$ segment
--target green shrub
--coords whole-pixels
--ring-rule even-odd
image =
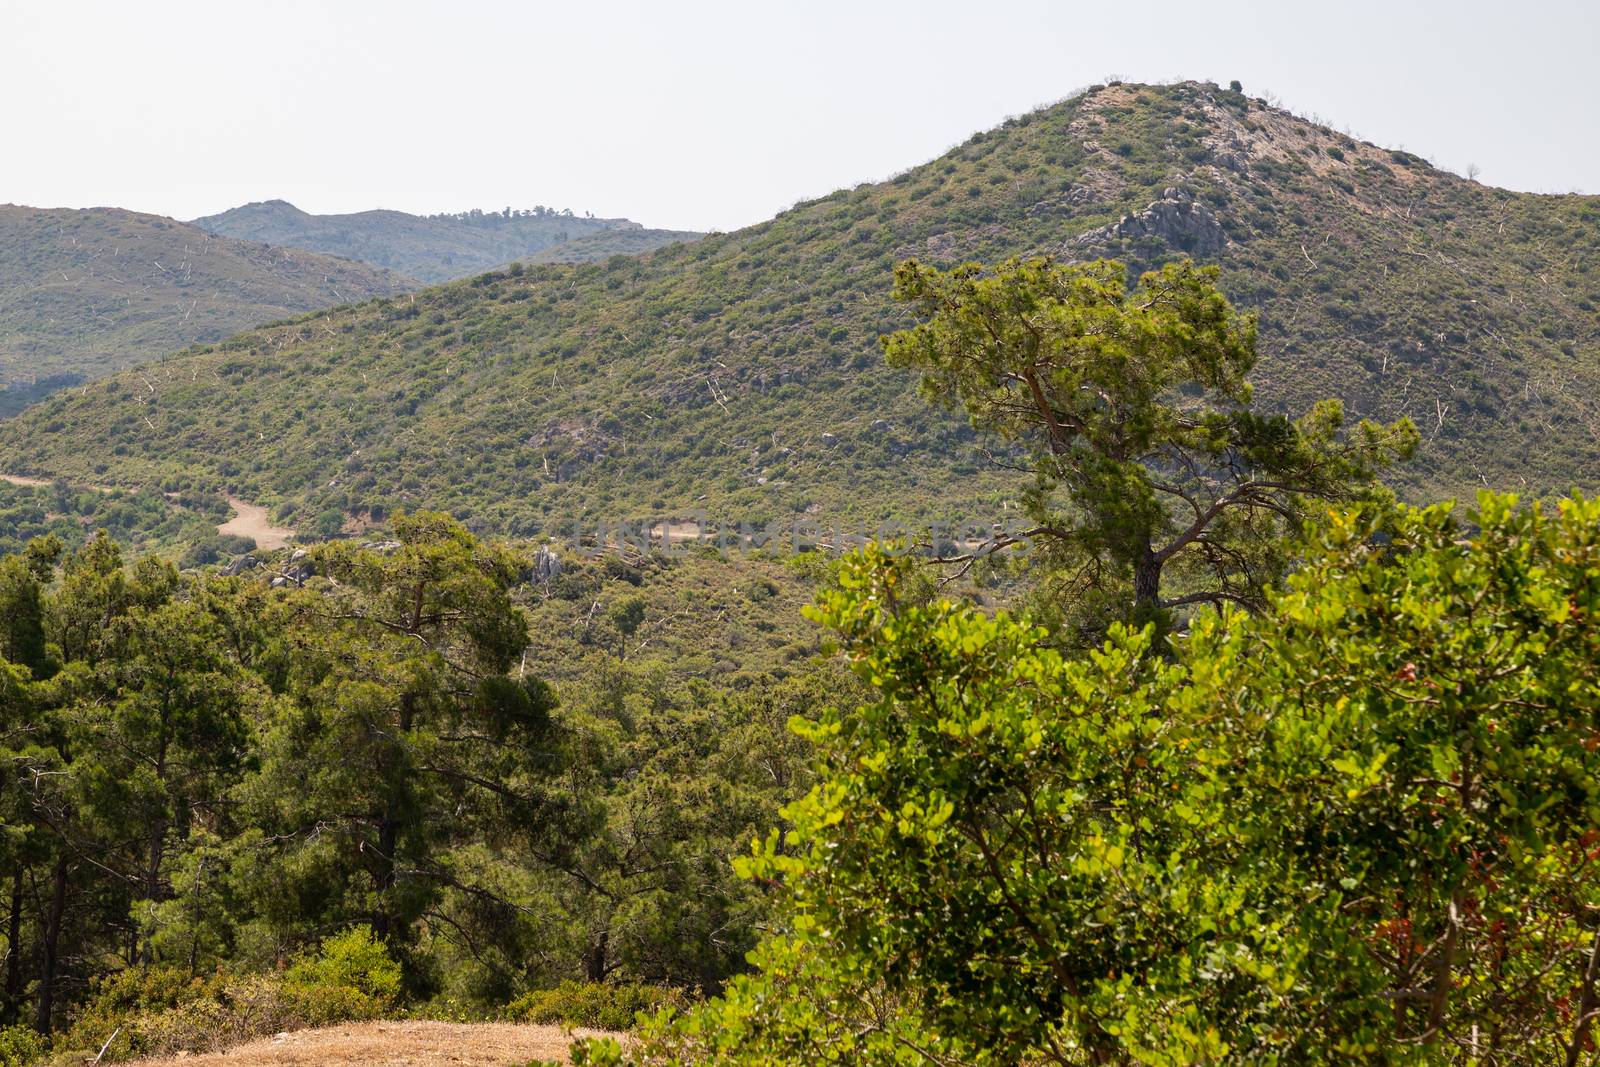
[[[613,984],[567,981],[554,989],[533,991],[511,1002],[504,1012],[510,1021],[549,1025],[564,1024],[616,1031],[632,1028],[639,1013],[654,1013],[668,1007],[682,1007],[688,1003],[688,997],[680,990],[655,985],[626,983]]]
[[[188,551],[180,558],[184,567],[195,567],[227,560],[254,552],[258,545],[253,538],[234,535],[214,535],[194,539]]]
[[[27,1067],[43,1058],[49,1050],[49,1044],[46,1038],[30,1028],[23,1026],[11,1026],[0,1029],[0,1067]]]
[[[94,1055],[105,1045],[104,1063],[136,1057],[221,1050],[268,1034],[383,1016],[392,1011],[400,989],[401,969],[367,926],[359,926],[325,940],[317,954],[301,957],[283,974],[232,975],[222,972],[199,978],[172,967],[131,968],[101,979],[62,1041],[62,1048]],[[4,1057],[5,1045],[0,1044],[0,1067],[11,1067]]]
[[[352,989],[368,997],[390,1002],[399,995],[402,977],[400,965],[390,956],[386,947],[374,934],[370,926],[363,924],[324,940],[316,957],[302,958],[289,969],[285,977],[290,984],[318,987],[339,987]]]
[[[106,1059],[124,1058],[144,1050],[143,1036],[147,1022],[164,1014],[180,1010],[194,1003],[219,998],[225,979],[220,975],[198,977],[176,967],[128,968],[106,976],[92,983],[90,999],[75,1013],[71,1027],[62,1039],[63,1047],[97,1052],[116,1033],[115,1043],[106,1049]]]

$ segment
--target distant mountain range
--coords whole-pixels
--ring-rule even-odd
[[[1364,143],[1233,91],[1195,82],[1162,86],[1107,84],[984,133],[886,183],[859,185],[797,206],[765,224],[628,258],[574,265],[531,265],[265,328],[52,398],[0,426],[0,449],[15,472],[112,484],[224,489],[272,507],[288,525],[400,507],[448,508],[481,529],[526,534],[564,518],[707,511],[721,519],[996,517],[1022,487],[1013,476],[991,474],[962,419],[928,408],[909,376],[884,365],[877,338],[908,320],[890,298],[893,264],[911,255],[937,265],[1045,253],[1067,260],[1114,254],[1144,268],[1184,254],[1221,266],[1224,291],[1262,316],[1257,398],[1266,409],[1298,411],[1319,397],[1342,397],[1352,415],[1412,416],[1425,438],[1416,461],[1398,473],[1396,486],[1413,500],[1469,494],[1480,485],[1540,494],[1600,488],[1600,198],[1510,193],[1439,171],[1417,156]]]
[[[249,327],[333,305],[352,303],[417,287],[412,280],[369,265],[305,251],[277,248],[220,237],[169,218],[110,208],[52,210],[0,204],[0,387],[0,413],[53,387],[139,363],[195,344],[216,341]]]
[[[281,200],[245,206],[191,223],[113,208],[49,209],[0,204],[0,419],[60,388],[273,321],[488,270],[521,259],[531,263],[578,262],[635,254],[702,235],[688,231],[649,230],[627,219],[596,219],[545,209],[420,217],[386,210],[338,216],[312,216]]]
[[[630,220],[593,218],[545,208],[421,216],[386,209],[336,215],[312,215],[280,199],[250,204],[193,221],[196,227],[224,236],[337,255],[394,271],[425,282],[444,282],[504,266],[514,261],[576,262],[618,254],[631,254],[702,236],[691,232],[647,229]]]

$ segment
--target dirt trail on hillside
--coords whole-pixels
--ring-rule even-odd
[[[135,1061],[144,1067],[436,1067],[508,1067],[541,1058],[565,1062],[572,1036],[598,1036],[596,1031],[577,1030],[571,1036],[555,1026],[532,1026],[508,1024],[457,1024],[429,1021],[400,1021],[351,1024],[288,1033],[246,1044],[225,1052]]]
[[[47,480],[20,476],[0,474],[0,480],[15,485],[25,487],[48,487],[53,484]]]
[[[226,500],[236,514],[227,522],[218,527],[218,534],[240,536],[253,538],[259,550],[269,551],[285,547],[297,532],[292,529],[273,526],[269,519],[267,509],[230,496]]]
[[[31,477],[27,476],[0,474],[0,481],[23,487],[42,488],[48,488],[56,485],[56,480]],[[99,485],[82,485],[72,484],[71,488],[81,488],[100,493],[109,493],[114,490],[110,487]]]

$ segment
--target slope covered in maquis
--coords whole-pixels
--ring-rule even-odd
[[[213,234],[348,257],[431,283],[450,281],[505,266],[514,261],[536,259],[546,262],[582,262],[621,252],[631,254],[698,237],[697,233],[648,229],[628,219],[590,217],[544,208],[420,216],[392,210],[374,210],[338,215],[313,215],[281,200],[247,204],[219,214],[194,220],[195,225]]]
[[[28,399],[53,387],[135,365],[199,343],[213,343],[245,329],[335,305],[354,303],[415,288],[414,281],[385,270],[335,257],[218,237],[169,218],[117,209],[47,209],[0,204],[0,387],[0,413],[7,413],[6,391]]]
[[[892,265],[908,256],[939,264],[1041,253],[1075,260],[1109,253],[1143,268],[1182,254],[1221,265],[1223,290],[1262,317],[1262,358],[1253,376],[1261,407],[1297,411],[1325,395],[1343,398],[1352,415],[1412,416],[1424,434],[1418,458],[1394,477],[1403,495],[1422,500],[1493,485],[1535,495],[1600,485],[1600,198],[1520,194],[1478,185],[1209,84],[1107,85],[1009,122],[889,181],[839,191],[745,230],[595,264],[514,269],[255,331],[50,401],[0,428],[0,452],[21,472],[114,483],[228,490],[273,506],[297,524],[422,505],[450,510],[482,530],[525,535],[570,520],[706,512],[719,522],[1001,519],[1020,488],[1015,475],[991,467],[961,418],[928,408],[907,376],[884,366],[877,338],[908,321],[890,298]]]

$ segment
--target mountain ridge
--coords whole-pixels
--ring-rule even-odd
[[[118,208],[50,209],[0,204],[0,384],[14,384],[24,392],[41,383],[62,385],[200,343],[216,341],[246,328],[333,305],[402,292],[417,286],[412,280],[361,263],[298,250],[276,249],[220,238],[173,219]]]
[[[282,199],[254,202],[193,220],[193,224],[209,232],[246,240],[343,256],[432,283],[454,280],[541,255],[546,261],[580,261],[616,253],[603,247],[587,253],[583,241],[607,234],[627,234],[626,250],[636,252],[700,236],[686,231],[652,230],[625,218],[596,218],[540,207],[526,211],[472,212],[423,216],[390,209],[323,215],[311,214]]]
[[[877,336],[908,321],[888,297],[893,264],[911,256],[944,265],[1018,255],[1119,256],[1141,269],[1187,253],[1220,266],[1225,293],[1261,315],[1262,359],[1253,378],[1262,407],[1293,412],[1326,395],[1343,398],[1352,416],[1413,416],[1425,434],[1417,462],[1397,474],[1396,487],[1413,499],[1468,494],[1480,484],[1544,494],[1600,485],[1600,198],[1509,193],[1447,174],[1406,153],[1364,143],[1212,84],[1106,85],[1004,124],[886,182],[839,190],[740,231],[602,263],[509,270],[263,329],[145,368],[151,387],[125,379],[42,405],[0,430],[0,444],[29,472],[179,488],[216,486],[274,506],[290,526],[372,509],[423,506],[448,508],[485,530],[526,535],[568,518],[711,510],[722,521],[1000,517],[1022,487],[982,463],[971,430],[916,398],[912,380],[882,365]],[[1521,456],[1537,440],[1544,463],[1533,469]]]

